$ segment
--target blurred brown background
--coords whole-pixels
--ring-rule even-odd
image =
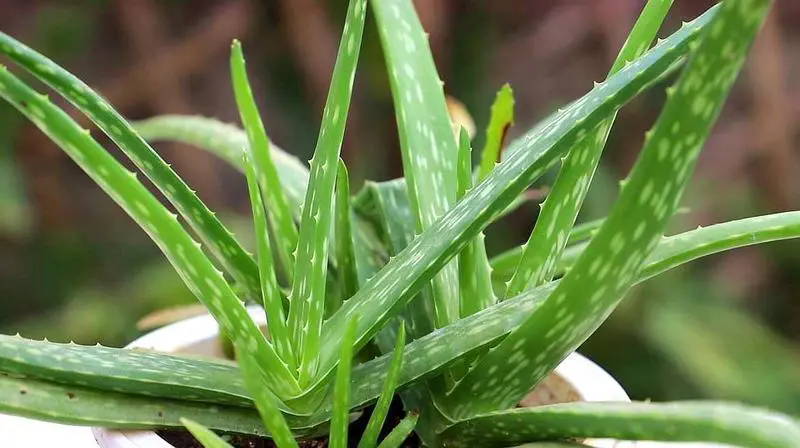
[[[116,0],[44,1],[0,0],[0,28],[55,60],[101,92],[126,116],[137,119],[165,113],[201,114],[236,123],[237,115],[229,82],[228,51],[232,38],[241,38],[268,133],[280,146],[307,160],[314,145],[346,4],[343,0],[194,1]],[[135,320],[153,309],[194,301],[145,235],[52,144],[6,104],[0,104],[0,331],[119,345],[136,335]],[[725,253],[691,264],[637,288],[582,350],[618,376],[635,398],[719,397],[744,400],[800,414],[800,247],[793,241]],[[641,0],[500,1],[416,0],[447,92],[465,104],[478,125],[479,146],[494,93],[507,81],[514,87],[517,119],[510,137],[520,135],[556,107],[587,92],[606,72],[643,4]],[[778,0],[705,150],[684,203],[692,212],[675,220],[674,231],[747,216],[799,208],[798,118],[800,114],[800,1]],[[364,178],[383,180],[402,175],[390,95],[379,42],[372,22],[368,22],[343,154],[358,187]],[[663,102],[663,86],[656,87],[621,110],[581,219],[604,216],[617,194],[617,181],[628,171]],[[242,176],[211,155],[181,145],[159,145],[159,150],[225,221],[247,233],[248,200]],[[488,230],[491,254],[525,241],[539,209],[533,203]],[[710,7],[711,1],[676,0],[661,36]]]

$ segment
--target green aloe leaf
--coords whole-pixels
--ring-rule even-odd
[[[510,281],[505,293],[513,297],[528,288],[535,287],[552,280],[557,262],[561,257],[569,235],[587,192],[615,118],[616,114],[612,115],[583,137],[570,151],[564,160],[555,182],[546,200],[541,204],[542,208],[515,272]],[[672,4],[672,0],[650,0],[645,6],[618,55],[609,72],[609,77],[641,55],[648,49]]]
[[[503,143],[506,137],[508,130],[513,123],[514,117],[514,101],[513,92],[509,84],[504,84],[501,89],[497,92],[495,99],[491,107],[490,120],[486,132],[486,141],[482,153],[478,173],[478,181],[483,180],[491,171],[500,159],[500,155]]]
[[[206,306],[222,327],[225,333],[236,340],[247,342],[247,352],[258,358],[259,363],[270,367],[265,378],[278,394],[287,396],[299,393],[297,382],[252,321],[248,319],[244,305],[237,298],[221,272],[215,268],[202,251],[200,244],[191,238],[178,221],[139,181],[96,142],[87,131],[82,130],[65,112],[50,103],[46,96],[38,94],[14,76],[4,67],[0,66],[0,95],[26,116],[73,159],[110,197],[122,207],[158,246],[196,297]]]
[[[244,250],[229,231],[147,143],[138,135],[127,121],[105,100],[79,79],[47,58],[4,33],[0,32],[0,51],[64,96],[77,108],[85,114],[119,146],[126,155],[153,183],[175,207],[178,212],[193,229],[211,252],[221,263],[227,272],[246,288],[253,295],[257,295],[259,291],[258,268],[251,255]]]
[[[486,252],[483,232],[479,232],[459,255],[459,283],[461,298],[460,317],[466,317],[490,306],[497,301],[492,288],[491,270]],[[460,200],[468,190],[472,188],[472,152],[467,132],[462,128],[460,135],[458,177],[459,184],[458,199]]]
[[[351,0],[346,19],[316,147],[311,163],[311,176],[304,203],[295,262],[288,321],[295,345],[301,347],[299,359],[299,382],[305,386],[312,382],[317,372],[320,353],[320,340],[324,313],[326,278],[328,262],[328,249],[333,211],[333,201],[338,159],[340,154],[361,42],[366,13],[366,0]]]
[[[388,249],[390,256],[394,256],[401,252],[415,236],[405,182],[403,178],[384,182],[367,182],[354,201],[354,207],[359,216],[364,220],[369,222],[377,231],[378,237]],[[426,286],[407,306],[403,314],[410,339],[414,339],[428,333],[433,330],[433,312],[429,286]],[[376,337],[379,345],[381,345],[381,338],[385,336],[385,347],[390,351],[397,336],[393,331],[398,326],[394,325],[387,325]],[[369,273],[372,277],[377,269]],[[378,267],[384,266],[384,259]]]
[[[214,403],[246,406],[252,402],[234,363],[221,361],[199,360],[154,352],[72,344],[66,344],[26,339],[16,336],[0,335],[0,371],[19,374],[65,384],[90,386],[95,388],[170,398],[203,401]]]
[[[446,328],[409,343],[405,349],[404,363],[398,383],[403,385],[434,374],[454,361],[492,344],[519,326],[544,300],[558,286],[559,280],[537,288],[532,289],[471,316],[460,320]],[[637,282],[642,281],[700,257],[736,248],[767,242],[800,237],[800,211],[754,217],[715,225],[662,239],[643,268]],[[353,405],[364,404],[378,395],[378,383],[383,372],[387,370],[389,363],[388,354],[356,367],[353,373],[354,383],[358,385],[353,390]]]
[[[651,255],[639,276],[641,281],[650,278],[674,267],[707,255],[734,248],[790,238],[795,238],[800,228],[795,221],[799,217],[798,212],[784,212],[741,219],[713,225],[662,238]],[[566,253],[558,271],[562,272],[571,268],[585,249],[585,245],[576,245],[571,253]]]
[[[279,448],[294,448],[298,446],[292,433],[289,423],[282,413],[279,406],[280,403],[269,384],[263,380],[268,374],[265,370],[263,365],[258,364],[256,358],[252,354],[242,353],[241,348],[248,349],[247,342],[238,340],[238,335],[233,335],[233,341],[241,373],[246,386],[252,395],[253,399],[264,425],[268,430],[272,439]]]
[[[252,406],[249,392],[244,387],[241,376],[233,363],[187,358],[154,352],[36,341],[0,334],[0,370],[71,385],[90,385],[95,388],[164,397],[245,406]],[[403,385],[436,373],[450,362],[491,343],[518,326],[556,286],[554,282],[498,304],[405,346],[403,363],[397,385]],[[681,265],[693,259],[730,249],[771,241],[800,237],[800,211],[749,218],[708,227],[663,239],[643,269],[641,280]],[[386,355],[353,368],[352,407],[365,405],[380,396],[386,373],[391,369],[392,355]],[[317,422],[325,421],[330,414],[324,408],[312,418]],[[304,421],[290,422],[293,427],[300,427]],[[687,256],[675,251],[682,246]],[[286,408],[282,408],[284,413],[291,412]]]
[[[609,217],[572,268],[558,285],[550,297],[494,349],[481,359],[450,393],[448,407],[457,419],[513,406],[562,360],[587,338],[610,314],[634,282],[645,261],[659,241],[669,218],[674,213],[695,162],[768,9],[769,1],[727,0],[705,32],[684,72],[674,87],[668,88],[668,100],[652,131],[648,132],[644,148]]]
[[[355,293],[359,286],[358,271],[356,263],[356,254],[354,246],[351,221],[353,220],[350,193],[348,172],[344,163],[340,158],[336,183],[336,199],[335,203],[336,211],[335,230],[337,249],[336,254],[338,259],[336,264],[340,273],[342,290],[339,296],[342,300],[347,299]],[[334,308],[330,309],[330,313],[336,312],[338,305]]]
[[[117,392],[102,391],[78,386],[64,386],[26,378],[16,378],[0,374],[0,412],[48,421],[75,425],[100,426],[112,428],[149,429],[156,427],[181,427],[180,418],[189,418],[215,430],[252,434],[267,435],[257,413],[250,408],[130,395]]]
[[[378,183],[368,182],[355,200],[355,207],[361,215],[372,223],[391,254],[395,255],[404,249],[415,236],[404,178],[391,181]],[[400,316],[396,317],[376,334],[374,340],[379,349],[384,353],[389,353],[395,348],[399,332],[407,330],[411,340],[424,336],[433,330],[433,302],[430,298],[430,285],[428,284],[406,307]],[[429,387],[423,382],[418,382],[399,391],[399,395],[406,409],[417,409],[426,416],[416,427],[418,436],[429,445],[435,442],[434,421],[438,411],[434,408]]]
[[[390,77],[390,83],[396,110],[397,124],[399,132],[404,174],[407,184],[416,233],[421,233],[427,229],[455,203],[457,186],[457,149],[441,83],[437,73],[428,41],[410,0],[373,1],[373,7]],[[434,303],[434,324],[439,329],[459,318],[458,273],[456,264],[450,263],[442,267],[432,279],[431,290]]]
[[[501,211],[549,167],[574,143],[578,131],[592,128],[609,114],[645,88],[665,70],[669,69],[687,50],[688,45],[715,14],[716,8],[688,24],[646,54],[635,63],[625,68],[536,130],[512,144],[504,161],[495,168],[492,173],[379,271],[324,324],[323,332],[326,336],[322,344],[320,377],[328,375],[337,359],[331,354],[340,343],[344,325],[350,315],[358,311],[361,316],[359,323],[358,348],[369,341],[388,319],[398,314],[409,300],[416,295],[432,276],[463,248],[466,243],[487,225],[493,216]]]
[[[88,347],[32,341],[16,337],[3,336],[0,345],[0,358],[4,370],[76,385],[89,383],[93,387],[152,395],[246,405],[249,396],[235,367],[226,363],[180,358],[170,355],[100,347]],[[406,346],[403,366],[397,384],[403,385],[436,373],[444,366],[477,348],[485,347],[518,326],[524,319],[555,288],[554,284],[529,291],[520,296],[501,303]],[[675,236],[691,250],[693,258],[728,249],[767,241],[800,237],[800,211],[756,217],[709,227],[687,233],[688,237]],[[365,405],[382,394],[381,385],[391,364],[391,357],[387,355],[354,368],[351,403],[354,408]],[[655,251],[643,273],[651,275],[685,263],[687,259],[673,251]],[[290,421],[291,427],[300,428],[326,421],[330,416],[330,408],[323,408],[310,419],[296,418]],[[704,254],[691,249],[696,247],[706,248]],[[661,253],[670,263],[655,258]],[[659,247],[670,247],[671,243],[662,242]],[[226,395],[239,398],[217,398]],[[188,374],[192,381],[185,381]]]
[[[165,115],[134,123],[136,128],[144,138],[152,141],[169,140],[194,145],[218,155],[231,163],[244,173],[241,158],[243,150],[248,147],[247,137],[244,131],[235,126],[208,117],[176,115]],[[309,176],[308,169],[296,158],[288,154],[270,142],[272,158],[277,167],[281,182],[294,217],[299,220]],[[378,267],[384,265],[385,251],[367,224],[355,216],[355,220],[352,224],[360,282],[364,280]],[[336,254],[335,238],[330,245],[331,253]]]
[[[230,61],[232,80],[237,105],[248,139],[250,160],[254,161],[254,168],[256,179],[268,211],[268,215],[274,230],[278,255],[288,279],[292,280],[294,262],[292,254],[297,246],[298,238],[297,229],[293,220],[288,201],[282,187],[277,168],[271,157],[270,143],[268,138],[250,87],[240,42],[236,39],[232,45]]]
[[[212,153],[226,161],[241,172],[246,172],[242,163],[243,153],[250,152],[247,134],[237,126],[208,117],[187,115],[162,115],[131,123],[141,137],[151,142],[164,141],[175,141],[199,147]],[[280,179],[282,188],[290,205],[291,213],[299,219],[300,205],[305,195],[309,174],[305,164],[279,147],[274,142],[269,141],[269,149]]]
[[[377,448],[399,448],[414,429],[418,420],[418,414],[410,414],[402,420],[384,439]]]
[[[333,393],[333,411],[329,436],[329,444],[330,448],[346,448],[348,444],[348,431],[350,406],[351,370],[353,354],[353,345],[355,337],[355,331],[357,327],[357,316],[354,316],[348,325],[340,351],[340,357],[337,369]]]
[[[566,268],[571,266],[586,247],[585,241],[594,236],[605,221],[605,217],[577,225],[573,228],[567,240],[567,246],[561,258],[556,266],[556,275],[563,274]],[[491,258],[490,263],[492,271],[493,280],[498,281],[507,282],[515,272],[516,267],[523,252],[524,246],[517,246]],[[686,214],[690,209],[683,207],[677,210],[675,215]]]
[[[233,448],[233,447],[212,431],[200,424],[191,420],[185,418],[181,418],[180,421],[193,436],[206,448]]]
[[[442,435],[443,447],[501,446],[545,439],[582,438],[591,437],[627,440],[685,441],[715,442],[750,448],[792,448],[800,445],[800,423],[792,418],[773,412],[735,404],[712,402],[630,403],[597,403],[578,402],[525,408],[520,408],[483,415],[460,422],[447,429]]]
[[[401,366],[402,366],[405,343],[405,326],[400,326],[392,357],[391,363],[387,372],[386,378],[383,384],[383,388],[370,417],[367,425],[358,444],[358,448],[370,448],[376,446],[380,431],[384,424],[395,390]]]
[[[257,258],[259,266],[262,299],[267,318],[269,334],[278,355],[287,365],[290,371],[296,371],[295,356],[286,324],[283,301],[283,294],[278,284],[268,230],[268,225],[255,170],[246,154],[243,163],[245,167],[257,243]]]

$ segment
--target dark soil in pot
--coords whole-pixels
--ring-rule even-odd
[[[204,448],[187,430],[160,430],[156,433],[166,441],[177,448]],[[235,434],[222,434],[227,442],[236,448],[274,448],[275,444],[268,438]],[[372,408],[367,408],[363,414],[349,426],[348,447],[356,448],[363,432],[366,428]],[[393,429],[402,419],[406,415],[403,411],[401,402],[396,397],[390,408],[383,431],[379,437],[379,441]],[[327,436],[314,439],[307,439],[299,441],[298,445],[302,448],[328,448]],[[416,435],[412,434],[403,445],[404,448],[417,448],[421,445]]]
[[[520,406],[525,407],[565,402],[580,401],[581,397],[566,380],[555,374],[551,374],[527,396],[520,402]],[[189,432],[184,430],[163,430],[157,431],[158,435],[177,448],[204,448]],[[275,444],[267,438],[234,434],[223,435],[234,448],[274,448]],[[348,447],[356,448],[371,414],[371,408],[367,408],[363,414],[349,426]],[[405,415],[400,401],[396,397],[391,406],[380,440],[399,423]],[[309,439],[298,442],[301,448],[328,448],[327,436],[315,439]],[[403,445],[404,448],[417,448],[421,447],[418,437],[412,433]]]

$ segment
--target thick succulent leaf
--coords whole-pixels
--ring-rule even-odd
[[[458,261],[459,273],[460,301],[460,317],[466,317],[492,305],[496,300],[492,287],[491,276],[491,270],[486,252],[483,232],[480,232],[464,249],[459,255]],[[462,129],[459,142],[458,191],[458,200],[462,198],[466,191],[472,188],[472,152],[468,134]]]
[[[538,286],[553,279],[556,264],[561,257],[569,235],[587,192],[615,118],[617,114],[613,114],[584,137],[568,153],[546,200],[541,204],[542,208],[515,272],[506,288],[505,295],[514,296],[526,289]],[[609,72],[609,77],[617,72],[627,63],[631,62],[645,52],[655,38],[658,30],[671,5],[672,0],[651,0],[645,6],[618,55]]]
[[[397,256],[414,238],[415,232],[404,178],[383,182],[367,182],[354,201],[354,207],[362,218],[370,222],[377,231],[390,256]],[[425,286],[403,311],[402,316],[408,331],[409,337],[412,340],[427,334],[433,330],[433,307],[429,285]],[[379,346],[384,346],[389,352],[397,336],[395,331],[399,324],[385,326],[375,337]],[[375,275],[376,270],[371,272],[370,276]],[[380,266],[386,264],[384,259]]]
[[[86,346],[30,340],[16,336],[0,335],[0,371],[25,375],[59,383],[90,386],[97,389],[116,390],[123,392],[187,400],[207,401],[214,403],[246,406],[252,402],[234,363],[221,361],[201,360],[139,350],[118,349],[99,346]]]
[[[639,275],[640,281],[650,278],[674,267],[707,255],[738,247],[742,247],[767,242],[795,238],[800,234],[800,226],[797,221],[800,217],[800,212],[784,212],[741,219],[713,225],[662,238]],[[566,253],[560,271],[569,270],[585,249],[585,245],[575,245],[573,253]]]
[[[652,131],[646,136],[644,148],[609,217],[575,264],[544,303],[528,316],[525,322],[482,358],[448,395],[448,409],[456,419],[513,406],[570,353],[588,338],[613,310],[633,283],[647,258],[658,243],[669,219],[676,208],[698,155],[768,9],[769,1],[728,0],[723,4],[676,85],[668,90],[668,100]]]
[[[593,437],[626,440],[688,441],[715,442],[750,448],[789,448],[800,446],[800,422],[790,417],[769,411],[735,404],[710,402],[632,403],[578,402],[508,410],[480,416],[460,422],[447,429],[442,435],[443,447],[501,446],[538,440]]]
[[[390,77],[390,83],[394,101],[403,162],[404,174],[407,184],[416,233],[421,233],[427,229],[455,203],[457,186],[457,149],[441,83],[437,73],[427,38],[410,0],[380,0],[372,3]],[[431,288],[434,305],[434,322],[437,328],[443,327],[459,318],[458,272],[456,263],[449,263],[442,267],[432,279]]]
[[[271,157],[270,143],[250,87],[240,42],[236,39],[232,45],[230,63],[234,93],[242,122],[247,135],[249,146],[249,158],[253,163],[256,179],[268,211],[268,217],[272,223],[277,249],[277,253],[289,281],[292,279],[294,262],[292,254],[297,246],[298,234],[286,196],[283,190],[277,168]]]
[[[501,149],[509,128],[513,124],[514,114],[514,101],[513,92],[509,84],[504,84],[497,94],[491,107],[490,120],[486,132],[486,141],[482,153],[478,173],[478,180],[481,181],[488,175],[500,159]]]
[[[566,267],[571,266],[586,247],[585,241],[594,236],[605,221],[605,217],[577,225],[573,228],[567,240],[567,246],[561,258],[556,266],[556,275],[563,274]],[[491,258],[490,263],[492,271],[493,280],[505,282],[509,281],[515,270],[523,251],[524,246],[517,246]],[[677,210],[675,215],[686,214],[690,209],[683,207]],[[660,242],[658,247],[662,247]]]
[[[243,249],[230,232],[148,144],[134,130],[131,126],[110,104],[83,82],[47,58],[0,31],[0,51],[64,96],[77,108],[84,113],[119,146],[126,155],[153,183],[175,207],[179,214],[185,219],[211,252],[221,263],[227,272],[255,296],[259,293],[258,269],[251,255]]]
[[[337,167],[342,144],[366,15],[366,0],[351,0],[348,10],[327,101],[324,110],[320,131],[314,155],[311,161],[311,175],[302,214],[290,299],[289,326],[295,345],[301,347],[299,359],[299,380],[302,385],[308,385],[315,377],[319,360],[320,342],[324,312],[326,279],[328,262],[328,248],[333,212],[333,201]]]
[[[236,396],[246,396],[235,368],[231,364],[179,358],[163,354],[97,347],[86,347],[30,341],[4,336],[1,355],[3,370],[26,373],[72,384],[90,384],[94,387],[113,388],[156,395],[182,390],[177,385],[196,388],[203,385],[201,380],[206,377],[212,385],[224,388],[223,393]],[[543,300],[552,289],[551,285],[532,290],[518,297],[502,303],[409,345],[398,383],[402,385],[439,371],[442,366],[475,348],[484,346],[502,336],[519,324],[527,314]],[[353,371],[354,386],[351,403],[354,408],[366,404],[380,395],[382,382],[391,362],[388,355],[357,367]],[[769,231],[777,239],[800,236],[800,211],[743,220],[730,229],[737,237],[745,226],[755,235],[760,235],[756,228],[769,229],[782,223],[794,233]],[[750,244],[750,238],[735,238],[727,248],[710,240],[697,239],[696,234],[694,240],[696,245],[710,248],[707,253]],[[289,422],[295,429],[326,421],[330,415],[329,408],[318,413],[309,421],[298,419]],[[651,257],[650,266],[658,266],[659,272],[681,264],[685,261],[682,257],[669,256],[673,263],[669,266]],[[188,394],[181,393],[175,398],[188,399],[202,399],[208,392],[192,390]],[[192,381],[186,382],[187,372],[204,372],[205,376],[195,375]],[[62,357],[64,348],[70,350],[69,357],[74,357],[76,361],[68,362]],[[71,371],[79,366],[85,371],[63,376],[59,371]],[[711,231],[708,235],[715,234],[713,226],[693,232]],[[167,386],[162,389],[153,389],[153,385],[162,383]],[[755,243],[769,240],[758,236]],[[32,343],[34,357],[27,348]],[[440,347],[447,347],[452,351],[441,351]],[[215,376],[206,374],[216,370]]]
[[[405,344],[405,326],[400,326],[391,361],[381,393],[370,416],[367,426],[364,431],[358,445],[358,448],[368,448],[375,447],[389,409],[397,385],[397,381],[403,361],[404,348]]]
[[[183,358],[165,354],[99,347],[87,347],[27,340],[18,337],[0,336],[0,370],[24,374],[72,385],[90,384],[96,388],[191,400],[199,400],[248,406],[249,395],[235,366],[229,363]],[[460,321],[447,328],[407,345],[398,384],[403,385],[437,372],[453,360],[496,341],[517,326],[554,288],[554,284],[532,290]],[[644,278],[663,272],[698,257],[738,247],[770,241],[800,237],[800,211],[751,218],[712,226],[663,239],[642,272]],[[387,355],[354,368],[352,407],[362,406],[379,396],[386,372],[390,370],[391,358]],[[324,422],[330,414],[324,409],[315,415],[313,421]],[[292,427],[303,427],[303,421],[297,421]]]
[[[252,212],[254,221],[262,299],[267,318],[269,334],[277,353],[283,361],[287,363],[291,372],[296,370],[295,356],[286,324],[283,301],[283,295],[278,284],[275,265],[268,230],[268,224],[255,170],[248,156],[245,155],[243,163],[245,167]]]
[[[220,271],[215,268],[202,251],[199,244],[191,238],[178,221],[141,183],[71,119],[67,114],[50,103],[46,96],[40,95],[21,82],[4,67],[0,66],[0,95],[24,114],[58,145],[116,202],[121,206],[160,248],[192,293],[206,306],[228,336],[248,345],[241,350],[257,359],[259,364],[269,367],[265,379],[277,394],[286,396],[299,393],[299,387],[291,373],[252,321],[248,319],[244,305],[238,299]]]
[[[356,255],[354,246],[351,221],[353,220],[352,213],[348,172],[344,163],[340,158],[336,183],[336,196],[335,205],[336,209],[335,230],[337,249],[336,254],[338,259],[336,264],[340,274],[341,291],[339,297],[343,300],[353,295],[359,286],[358,271],[356,263]],[[330,314],[338,310],[338,306],[329,310]]]
[[[554,117],[546,124],[512,144],[504,161],[483,181],[378,272],[325,323],[323,331],[325,335],[321,351],[322,360],[320,378],[330,372],[337,359],[330,354],[340,342],[345,322],[356,311],[362,316],[359,321],[358,348],[369,341],[388,319],[398,314],[435,273],[463,248],[466,243],[487,225],[492,216],[502,210],[574,143],[578,131],[591,129],[607,115],[648,86],[650,82],[680,58],[699,31],[715,13],[715,9],[688,24],[629,66]]]
[[[414,429],[418,420],[418,414],[410,414],[403,419],[384,439],[377,448],[399,448]]]
[[[181,418],[180,421],[193,436],[202,444],[204,448],[233,448],[233,447],[212,431],[197,422],[185,418]]]
[[[16,378],[0,374],[0,412],[43,420],[75,425],[100,426],[113,428],[146,429],[157,427],[181,427],[180,417],[189,418],[213,429],[232,432],[265,435],[265,431],[257,413],[250,408],[130,395],[117,392],[102,391],[78,386],[64,386],[26,378]]]
[[[330,448],[346,448],[348,444],[348,431],[350,406],[351,370],[353,354],[353,345],[355,337],[355,331],[357,327],[357,316],[354,316],[352,320],[348,323],[347,329],[340,350],[340,356],[337,368],[336,376],[333,388],[333,412],[332,416],[328,443]]]
[[[663,238],[651,255],[640,275],[642,279],[647,279],[675,266],[680,265],[704,256],[732,248],[797,237],[800,232],[800,211],[793,211],[746,218],[699,228],[694,230]]]
[[[226,161],[241,172],[245,171],[242,162],[242,155],[248,151],[249,145],[247,134],[237,126],[208,117],[187,115],[162,115],[133,123],[134,129],[145,139],[152,142],[162,141],[175,141],[199,147],[212,153]],[[275,165],[292,212],[295,218],[299,218],[300,206],[305,195],[309,174],[305,164],[270,141],[269,146],[271,158]]]
[[[520,325],[558,285],[559,280],[528,291],[467,318],[460,320],[448,327],[406,345],[404,361],[398,384],[403,385],[434,374],[454,361],[479,349],[489,346]],[[663,239],[643,268],[637,281],[642,281],[700,257],[739,247],[791,238],[800,238],[800,211],[754,217],[712,226]],[[378,395],[378,385],[384,372],[388,369],[389,357],[386,355],[358,366],[354,370],[353,406],[364,404]],[[678,252],[679,248],[685,252]]]
[[[187,358],[154,352],[36,341],[0,334],[0,371],[16,373],[70,385],[89,385],[96,388],[187,400],[209,401],[214,403],[252,406],[249,392],[245,389],[240,375],[234,364],[229,362]],[[496,340],[518,326],[525,318],[556,287],[554,282],[498,304],[405,346],[403,363],[397,385],[403,385],[436,373],[450,362]],[[708,227],[663,239],[642,270],[642,280],[700,257],[730,249],[771,241],[800,237],[800,211],[749,218]],[[364,406],[379,396],[386,373],[390,371],[391,355],[384,356],[357,366],[353,370],[352,407]],[[330,413],[324,409],[314,417],[314,421],[324,421]],[[283,407],[284,414],[291,411]]]

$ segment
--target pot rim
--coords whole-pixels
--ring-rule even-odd
[[[574,388],[584,401],[631,401],[620,384],[608,373],[595,363],[577,352],[573,352],[555,369],[556,373]],[[168,325],[148,333],[128,344],[125,348],[142,348],[167,352],[177,352],[186,347],[201,341],[214,340],[218,334],[218,325],[210,314],[203,314]],[[152,431],[142,430],[124,431],[98,427],[90,428],[101,448],[175,448]],[[246,309],[251,318],[259,325],[266,324],[266,317],[261,306],[251,306]],[[597,448],[632,446],[617,441],[594,439],[590,441]]]

